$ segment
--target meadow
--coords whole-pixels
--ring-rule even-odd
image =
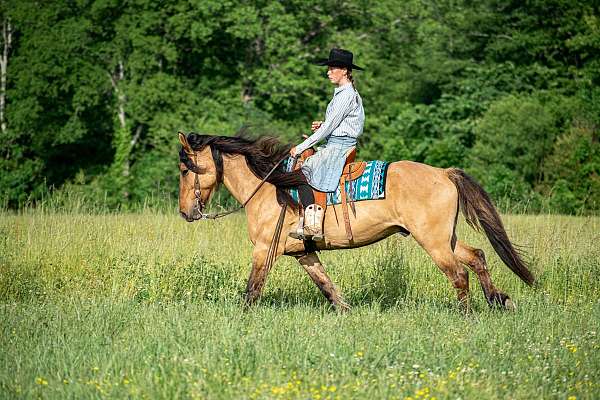
[[[242,303],[252,250],[243,213],[222,220],[187,223],[174,213],[152,212],[94,214],[83,212],[49,211],[42,208],[0,214],[0,398],[86,399],[91,398],[292,399],[511,399],[600,399],[600,217],[504,215],[509,236],[526,251],[538,283],[533,289],[526,286],[497,258],[486,239],[460,222],[459,237],[485,250],[495,284],[511,296],[518,309],[512,313],[488,308],[475,276],[470,276],[472,312],[465,314],[458,308],[453,288],[413,239],[396,236],[366,248],[320,254],[329,274],[353,308],[348,314],[335,312],[294,259],[280,258],[269,277],[261,302],[249,310]]]

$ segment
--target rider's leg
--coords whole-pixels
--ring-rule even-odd
[[[297,188],[301,204],[305,207],[305,208],[314,203],[315,203],[315,198],[313,194],[313,190],[310,185],[306,184],[302,185],[301,185]]]
[[[326,206],[327,197],[327,193],[314,190],[308,183],[297,186],[299,199],[304,209],[304,216],[300,215],[298,227],[290,232],[289,236],[301,240],[312,239],[318,241],[323,240],[323,223]],[[297,173],[295,170],[293,173]]]
[[[305,210],[308,207],[314,203],[315,201],[312,188],[307,184],[297,185],[298,194],[300,202]],[[300,208],[298,225],[296,228],[289,232],[289,236],[296,239],[303,240],[305,239],[304,230],[304,225],[305,215]]]
[[[311,239],[318,241],[323,240],[323,222],[326,205],[326,199],[327,193],[314,190],[307,184],[298,186],[298,192],[300,201],[304,208],[304,218],[301,217],[297,229],[290,232],[289,235],[294,238],[302,240]]]

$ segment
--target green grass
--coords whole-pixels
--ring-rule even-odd
[[[332,309],[294,259],[280,259],[269,277],[261,303],[248,311],[242,305],[242,296],[250,266],[251,249],[243,216],[189,224],[178,217],[152,213],[101,215],[63,214],[29,210],[20,215],[0,214],[0,398],[244,398],[355,399],[374,398],[520,398],[600,398],[600,217],[505,216],[505,222],[514,241],[525,246],[540,286],[528,288],[498,260],[485,239],[461,224],[458,236],[486,251],[494,283],[512,297],[518,308],[514,314],[488,309],[475,276],[471,275],[472,314],[461,314],[450,284],[413,240],[395,237],[366,248],[321,254],[328,272],[354,310],[342,315]]]

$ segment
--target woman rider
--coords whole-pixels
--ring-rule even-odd
[[[326,142],[325,148],[319,148],[314,155],[306,159],[301,169],[309,184],[298,186],[300,200],[305,210],[304,226],[302,230],[290,232],[290,236],[301,239],[323,240],[323,222],[326,205],[326,195],[322,192],[332,192],[337,189],[348,152],[356,146],[357,138],[363,133],[364,119],[364,111],[361,98],[354,86],[352,75],[352,69],[361,70],[363,69],[353,64],[353,54],[349,51],[335,48],[330,51],[329,58],[317,61],[316,65],[328,65],[327,77],[336,86],[333,96],[327,107],[325,121],[313,121],[311,129],[314,133],[301,143],[290,150],[291,157],[295,157],[325,138]],[[318,191],[316,203],[311,187]]]

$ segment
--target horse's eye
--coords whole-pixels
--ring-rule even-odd
[[[183,170],[181,173],[184,177],[188,174],[189,170]]]

